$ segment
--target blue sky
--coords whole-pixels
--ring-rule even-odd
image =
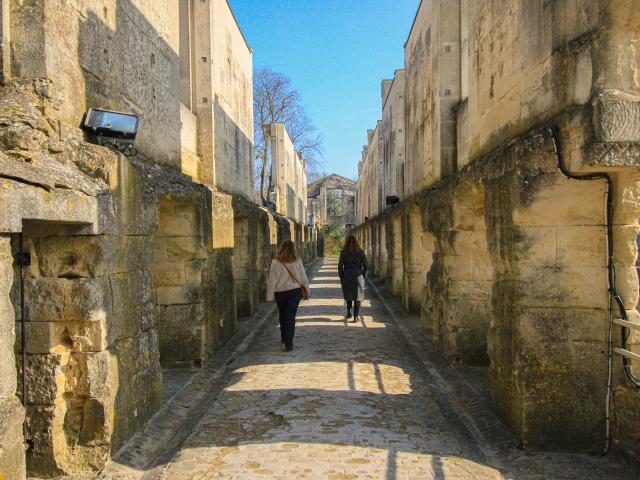
[[[303,103],[312,119],[323,135],[325,151],[325,171],[355,178],[362,147],[366,142],[366,130],[374,127],[381,114],[380,82],[384,78],[392,78],[394,70],[403,66],[403,48],[420,0],[229,0],[246,38],[253,51],[254,69],[267,66],[289,77],[302,96]]]

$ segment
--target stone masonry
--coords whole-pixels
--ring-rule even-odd
[[[309,184],[307,189],[309,216],[310,223],[323,227],[329,225],[342,225],[346,226],[355,224],[355,183],[351,180],[336,174],[331,174]]]
[[[226,0],[160,2],[143,0],[72,1],[46,0],[35,2],[2,0],[2,84],[0,88],[0,427],[0,479],[47,478],[100,470],[136,431],[141,429],[161,405],[162,366],[201,366],[237,331],[238,317],[253,314],[264,292],[268,264],[279,242],[295,239],[306,262],[315,257],[317,233],[294,219],[269,212],[253,203],[251,53]],[[135,113],[141,118],[136,145],[139,155],[129,158],[97,144],[79,128],[86,108],[99,107]]]
[[[639,59],[635,47],[639,39],[640,12],[633,0],[557,1],[423,0],[405,45],[404,86],[404,202],[383,212],[379,193],[398,187],[396,170],[380,164],[376,133],[370,134],[358,182],[358,236],[370,257],[373,270],[404,303],[406,308],[421,315],[424,331],[452,363],[489,367],[494,408],[527,449],[598,452],[605,449],[609,313],[605,200],[608,185],[604,180],[580,181],[567,178],[559,169],[560,159],[573,175],[606,172],[612,180],[614,217],[611,225],[617,288],[630,321],[638,323],[638,276],[636,270],[640,187],[638,166],[640,111]],[[612,357],[611,446],[639,459],[640,392],[623,373],[621,355]],[[612,347],[621,347],[627,334],[626,348],[638,354],[637,334],[612,325]],[[631,360],[631,371],[640,374],[637,357]],[[622,316],[614,303],[611,315]]]
[[[369,282],[360,321],[351,324],[344,319],[344,305],[340,297],[337,259],[326,258],[312,265],[310,273],[312,298],[299,307],[294,351],[284,353],[279,337],[276,311],[266,314],[246,348],[218,361],[227,368],[210,372],[197,393],[208,392],[192,424],[178,433],[182,440],[168,447],[155,462],[144,455],[162,435],[162,428],[148,432],[150,437],[130,445],[133,454],[114,463],[98,478],[132,480],[245,479],[249,478],[354,480],[361,479],[516,479],[521,480],[564,479],[597,480],[602,479],[633,480],[638,472],[612,457],[577,454],[529,454],[517,449],[516,441],[487,408],[486,371],[465,367],[450,367],[426,341],[416,318],[404,313],[378,282]],[[194,400],[186,392],[179,395],[177,411],[189,408]]]
[[[306,165],[303,153],[296,150],[285,124],[277,122],[270,125],[271,151],[272,164],[271,181],[272,189],[270,193],[275,211],[284,216],[304,224],[307,224],[307,178]]]

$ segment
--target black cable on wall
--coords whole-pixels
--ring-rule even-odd
[[[561,147],[560,135],[556,126],[548,125],[541,129],[552,137],[558,167],[565,177],[576,180],[586,181],[602,179],[606,181],[607,186],[606,211],[607,261],[609,304],[608,349],[608,359],[609,363],[606,404],[606,435],[604,453],[609,452],[610,442],[610,417],[609,413],[612,371],[613,343],[612,339],[613,325],[613,314],[611,300],[616,303],[622,320],[628,319],[626,306],[617,291],[616,278],[616,271],[614,257],[613,226],[614,207],[613,198],[613,183],[608,173],[600,172],[578,175],[571,173],[565,165]],[[631,370],[631,366],[628,357],[622,356],[625,375],[636,387],[640,388],[640,378],[636,377]],[[626,344],[630,333],[628,328],[622,327],[621,340],[622,348],[626,348]]]

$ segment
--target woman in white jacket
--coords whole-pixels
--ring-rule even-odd
[[[297,311],[301,298],[309,298],[309,282],[302,262],[292,241],[288,240],[283,243],[271,264],[267,285],[267,302],[270,306],[275,298],[279,311],[279,318],[281,333],[281,340],[284,344],[286,351],[291,351],[293,347],[293,340],[295,332],[295,324]]]

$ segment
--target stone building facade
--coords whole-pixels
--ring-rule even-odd
[[[272,169],[271,178],[271,184],[272,188],[271,195],[277,213],[301,223],[306,223],[307,217],[307,174],[304,156],[301,152],[296,151],[292,140],[286,128],[284,123],[273,123],[270,127]]]
[[[623,328],[617,318],[640,324],[636,241],[640,228],[640,174],[638,159],[640,148],[640,59],[634,46],[640,41],[640,11],[633,0],[575,1],[512,0],[508,1],[423,0],[405,46],[404,84],[405,184],[403,202],[382,212],[377,184],[391,189],[398,182],[369,155],[380,146],[371,135],[358,173],[358,235],[371,260],[372,268],[411,311],[419,312],[425,329],[450,362],[489,366],[494,407],[527,448],[578,451],[603,451],[609,431],[612,447],[640,458],[640,391],[623,369],[623,356],[613,352],[609,371],[609,329],[612,349],[626,348],[629,371],[640,377],[638,327]],[[611,266],[616,268],[614,288],[622,299],[620,305],[608,295],[608,238],[613,251]],[[611,187],[611,216],[604,208]],[[610,373],[613,387],[606,389]]]
[[[264,293],[267,268],[279,241],[298,239],[305,261],[314,257],[316,234],[302,224],[252,203],[252,113],[251,54],[226,0],[156,2],[151,0],[37,1],[2,0],[2,85],[0,95],[0,478],[21,479],[28,475],[45,477],[97,470],[156,412],[161,400],[161,366],[201,365],[236,331],[237,317],[253,313]],[[134,113],[142,118],[136,144],[139,155],[129,158],[92,142],[79,128],[86,108],[100,107]]]
[[[309,215],[308,224],[312,224],[321,228],[328,225],[355,225],[355,198],[356,190],[354,181],[336,174],[332,174],[319,179],[309,184],[307,188],[308,196],[308,203]]]
[[[405,72],[401,68],[395,72],[393,79],[383,80],[381,86],[382,119],[376,123],[376,128],[367,132],[367,145],[363,147],[362,157],[358,167],[359,173],[356,188],[359,200],[356,206],[356,215],[358,222],[363,222],[365,218],[372,218],[396,202],[404,198],[406,185],[409,181],[406,177],[405,168]]]
[[[405,166],[404,110],[404,102],[405,80],[404,70],[396,70],[393,80],[383,80],[382,97],[382,147],[383,169],[383,198],[396,197],[400,200],[404,198],[405,180],[404,176]]]
[[[384,210],[384,185],[383,181],[384,177],[383,172],[384,167],[382,121],[378,121],[375,129],[367,131],[367,145],[363,147],[362,154],[362,159],[358,167],[359,174],[356,187],[357,195],[357,199],[356,214],[358,223],[374,217]]]

